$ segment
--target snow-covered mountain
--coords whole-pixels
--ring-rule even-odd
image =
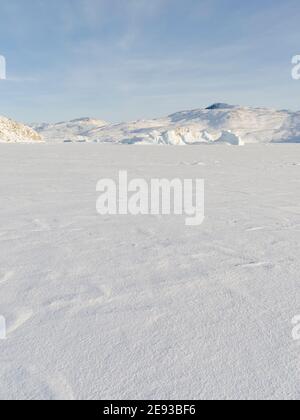
[[[42,137],[35,131],[31,128],[22,124],[12,120],[5,117],[0,116],[0,143],[17,143],[39,142],[43,141]]]
[[[36,131],[42,135],[45,140],[51,142],[77,141],[89,141],[90,137],[90,133],[94,129],[98,129],[103,127],[107,125],[105,121],[88,118],[82,118],[66,122],[61,122],[53,124],[44,123],[39,125],[37,124],[32,126]]]
[[[205,143],[209,144],[225,143],[241,145],[247,143],[278,143],[283,142],[300,143],[300,112],[291,112],[287,110],[278,111],[274,109],[242,107],[225,104],[215,104],[205,109],[200,109],[179,112],[164,118],[149,120],[140,120],[128,123],[112,124],[86,118],[57,124],[44,124],[32,127],[48,142],[79,141],[126,144],[163,144],[180,145]]]

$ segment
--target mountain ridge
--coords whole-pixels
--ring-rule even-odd
[[[15,122],[4,117],[0,117],[0,142],[20,142],[43,141],[50,143],[77,142],[89,142],[119,144],[142,144],[149,145],[154,144],[171,145],[215,144],[222,143],[242,145],[252,143],[300,143],[300,111],[294,112],[287,110],[280,110],[258,107],[243,107],[221,103],[217,103],[205,108],[187,110],[176,112],[165,117],[147,120],[143,119],[130,122],[111,123],[98,119],[86,117],[55,123],[32,124],[31,127]]]
[[[54,141],[91,142],[125,144],[160,144],[181,145],[224,142],[225,137],[232,140],[229,144],[270,143],[292,142],[296,143],[300,142],[300,112],[296,112],[259,107],[254,108],[220,103],[216,103],[206,108],[180,111],[161,118],[113,124],[105,123],[100,120],[102,124],[85,124],[80,132],[72,131],[72,122],[62,123],[69,129],[64,132],[60,124],[48,125],[46,130],[34,127],[40,134],[44,136],[46,141]]]

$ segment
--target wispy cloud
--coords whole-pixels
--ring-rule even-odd
[[[298,32],[300,13],[299,0],[288,0],[274,7],[274,0],[243,2],[236,0],[127,0],[54,0],[47,2],[40,0],[10,0],[10,2],[0,2],[0,54],[7,56],[9,80],[0,86],[0,106],[16,112],[21,118],[30,120],[64,118],[76,112],[76,116],[92,114],[109,120],[136,118],[142,115],[151,116],[159,111],[166,113],[177,108],[203,106],[210,99],[222,96],[221,100],[289,107],[297,106],[296,86],[290,79],[290,57],[299,53]],[[153,101],[159,97],[159,105]]]

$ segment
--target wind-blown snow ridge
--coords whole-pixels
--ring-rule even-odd
[[[148,144],[179,145],[224,143],[238,145],[253,143],[300,143],[300,112],[262,108],[242,107],[218,103],[212,105],[207,108],[178,112],[165,117],[151,120],[140,120],[132,122],[116,124],[110,124],[100,120],[94,120],[87,118],[53,124],[43,124],[32,127],[48,142],[91,142],[125,144]]]
[[[5,117],[0,116],[0,143],[15,143],[42,142],[42,137],[38,133],[31,128],[22,124],[12,120]]]

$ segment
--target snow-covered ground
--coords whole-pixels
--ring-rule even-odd
[[[177,399],[275,399],[300,398],[300,348],[292,339],[292,318],[300,313],[300,205],[299,201],[300,175],[299,145],[251,145],[243,148],[220,146],[179,148],[108,146],[93,144],[48,145],[44,144],[20,145],[0,145],[0,312],[7,320],[7,341],[0,340],[0,398],[103,399]],[[100,216],[96,214],[96,183],[101,178],[116,177],[120,169],[128,170],[130,177],[204,178],[206,183],[206,220],[201,227],[186,227],[181,217],[176,216]]]

